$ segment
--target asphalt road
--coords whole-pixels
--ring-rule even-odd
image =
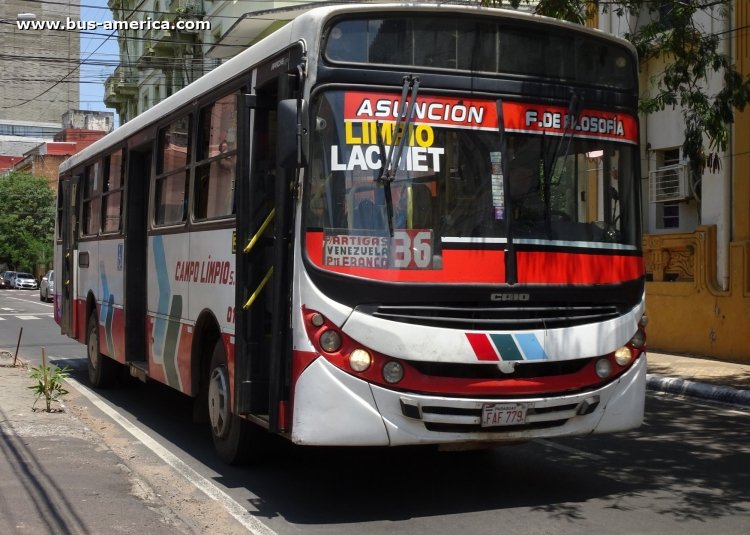
[[[227,467],[215,459],[206,427],[192,422],[191,400],[156,383],[126,382],[118,388],[91,394],[221,491],[276,533],[449,534],[553,533],[558,534],[658,533],[663,534],[746,533],[750,522],[750,411],[669,396],[649,393],[645,426],[628,433],[532,443],[482,452],[440,453],[431,448],[385,449],[357,448],[296,448],[281,442],[277,453],[252,467]],[[0,292],[0,347],[15,346],[18,328],[24,327],[22,354],[29,359],[44,346],[50,356],[84,369],[84,346],[63,338],[50,316],[52,306],[38,302],[38,293]],[[123,440],[108,416],[89,406],[89,414],[101,421],[91,427],[113,430],[102,434],[106,440],[116,442],[115,450],[136,468],[146,446],[136,440]],[[170,486],[191,484],[176,476]],[[76,380],[85,384],[85,373],[76,373]],[[39,320],[18,318],[32,315]]]

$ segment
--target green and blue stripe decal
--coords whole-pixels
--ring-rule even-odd
[[[182,295],[171,293],[165,250],[162,235],[154,236],[152,246],[158,290],[158,300],[153,329],[153,354],[155,362],[163,364],[167,384],[175,388],[181,388],[179,371],[177,364],[177,354],[183,306]]]
[[[546,360],[549,358],[535,335],[530,333],[506,334],[466,333],[467,338],[478,360],[483,361],[509,361],[532,360]]]

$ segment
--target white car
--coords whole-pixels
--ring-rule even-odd
[[[54,270],[50,270],[42,279],[39,286],[40,296],[40,301],[46,301],[50,302],[53,301],[54,291],[55,287],[54,278]]]
[[[13,281],[13,289],[37,289],[37,283],[33,275],[29,273],[17,272]]]

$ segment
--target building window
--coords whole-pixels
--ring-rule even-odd
[[[673,13],[674,7],[674,2],[671,0],[661,0],[658,5],[659,21],[662,26],[664,31],[670,30],[674,28],[675,24],[675,18]]]
[[[676,229],[680,227],[680,202],[660,202],[656,204],[656,229]],[[660,155],[662,161],[661,166],[668,166],[680,163],[680,148],[675,148],[662,151]]]
[[[679,228],[680,223],[679,212],[679,203],[675,202],[666,202],[664,203],[657,203],[656,208],[656,216],[657,220],[656,225],[658,229],[674,229]]]

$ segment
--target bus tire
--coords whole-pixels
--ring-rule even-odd
[[[226,463],[232,465],[246,464],[250,459],[253,438],[260,430],[254,429],[254,425],[234,414],[231,405],[229,374],[223,342],[219,338],[213,349],[208,378],[208,410],[211,432],[215,449],[220,459]]]
[[[89,380],[92,385],[97,388],[106,388],[112,386],[116,379],[118,374],[118,367],[116,362],[100,353],[99,348],[99,332],[98,323],[95,312],[90,315],[88,324],[87,335],[87,350],[88,372]]]

